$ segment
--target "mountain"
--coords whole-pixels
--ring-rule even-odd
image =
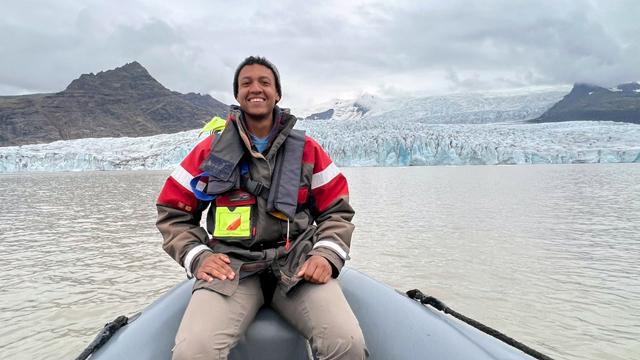
[[[178,132],[200,127],[214,115],[225,116],[228,106],[209,96],[191,93],[183,94],[167,89],[150,75],[142,65],[135,61],[118,68],[93,74],[84,74],[70,83],[65,90],[58,93],[0,97],[0,146],[21,145],[92,137],[135,137]]]
[[[519,122],[538,117],[568,93],[569,87],[559,87],[539,89],[529,89],[497,92],[475,93],[466,93],[421,97],[408,97],[382,98],[365,93],[354,99],[349,100],[337,99],[315,106],[302,113],[307,115],[302,117],[303,120],[356,121],[374,120],[383,122],[408,120],[434,124],[460,124],[465,123],[472,124],[510,122]]]
[[[335,99],[331,101],[315,105],[313,109],[307,110],[306,112],[311,114],[302,118],[305,120],[327,120],[331,119],[342,120],[354,120],[362,118],[371,110],[376,107],[380,107],[385,101],[373,95],[364,93],[354,100]]]
[[[634,83],[621,84],[614,88],[608,89],[593,85],[576,83],[570,93],[539,117],[531,121],[537,123],[548,122],[594,120],[625,122],[640,124],[640,84]]]

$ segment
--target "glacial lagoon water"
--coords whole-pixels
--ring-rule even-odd
[[[445,301],[451,308],[496,328],[546,354],[559,359],[640,359],[640,177],[640,164],[587,164],[581,165],[483,166],[378,168],[343,168],[349,181],[356,226],[349,265],[400,290],[418,288]],[[122,171],[118,172],[35,173],[0,175],[0,359],[66,359],[75,357],[92,340],[103,324],[120,315],[137,313],[185,276],[181,268],[161,250],[161,238],[155,228],[155,200],[168,171]]]

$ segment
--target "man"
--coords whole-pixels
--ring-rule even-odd
[[[316,356],[322,359],[362,359],[368,356],[362,333],[336,279],[348,255],[353,226],[351,222],[354,212],[348,202],[347,181],[322,148],[302,131],[292,129],[297,118],[276,106],[282,95],[279,73],[273,64],[261,57],[248,57],[237,68],[234,78],[234,95],[241,107],[232,106],[224,130],[201,141],[169,177],[158,199],[158,227],[164,238],[164,250],[184,267],[188,276],[197,278],[192,296],[175,339],[173,359],[226,359],[263,304],[268,304],[308,339]],[[200,226],[201,214],[209,206],[206,230]]]

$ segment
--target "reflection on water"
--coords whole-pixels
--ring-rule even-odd
[[[344,168],[350,184],[352,202],[357,212],[351,265],[401,290],[417,288],[440,298],[456,310],[496,328],[549,355],[566,359],[625,359],[640,358],[640,210],[640,166],[634,164],[485,167]],[[139,311],[184,277],[182,269],[160,249],[161,239],[154,226],[156,196],[168,172],[95,172],[79,173],[0,175],[0,332],[0,357],[15,359],[72,359],[91,341],[101,326],[121,314],[130,314]]]

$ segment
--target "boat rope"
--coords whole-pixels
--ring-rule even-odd
[[[123,315],[121,315],[111,322],[107,323],[96,337],[87,347],[75,360],[85,360],[92,354],[106,343],[119,329],[127,324],[129,320],[129,318]]]
[[[500,332],[473,319],[467,317],[455,311],[447,306],[441,301],[434,297],[423,294],[419,289],[406,291],[407,296],[412,299],[418,301],[424,305],[429,305],[438,310],[450,315],[483,332],[511,346],[516,348],[537,359],[544,360],[553,360],[551,357],[547,356],[508,336]]]

